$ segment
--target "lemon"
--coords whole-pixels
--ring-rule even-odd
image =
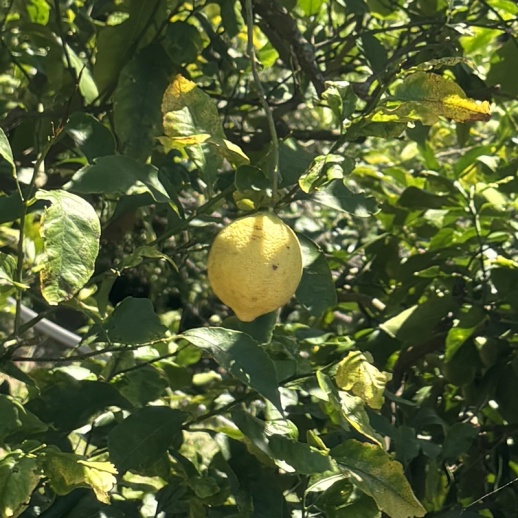
[[[267,213],[256,213],[236,220],[219,232],[212,245],[208,259],[208,279],[213,290],[219,299],[233,310],[240,321],[249,322],[286,304],[295,292],[302,276],[302,256],[299,242],[294,232],[275,215]]]

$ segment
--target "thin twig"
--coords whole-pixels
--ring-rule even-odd
[[[274,206],[277,198],[279,177],[279,144],[278,137],[272,110],[268,103],[260,78],[257,64],[253,39],[254,26],[252,0],[246,0],[247,38],[248,36],[247,47],[247,53],[250,60],[255,89],[258,94],[260,102],[265,112],[267,118],[271,141],[273,161],[273,166],[271,172],[272,198],[272,206]]]

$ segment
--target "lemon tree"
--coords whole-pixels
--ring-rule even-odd
[[[518,6],[509,0],[116,0],[5,0],[0,9],[0,517],[197,518],[249,517],[282,518],[514,518],[518,501],[516,431],[518,271],[516,232]]]

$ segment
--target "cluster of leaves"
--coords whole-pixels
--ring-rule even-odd
[[[518,382],[516,347],[518,265],[515,221],[518,157],[515,150],[518,83],[508,71],[518,68],[517,5],[509,0],[454,2],[443,0],[223,0],[200,2],[173,0],[5,0],[0,15],[0,295],[3,310],[0,357],[0,517],[313,516],[372,518],[514,516],[518,494],[512,483],[518,469],[518,454],[513,437],[518,420],[514,396]],[[279,312],[244,325],[213,297],[204,274],[208,247],[219,227],[245,211],[272,206],[300,235],[305,271],[295,299]],[[50,326],[46,316],[81,334],[77,348],[65,348],[38,332]],[[42,313],[26,322],[24,303]]]

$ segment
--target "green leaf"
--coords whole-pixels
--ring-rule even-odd
[[[373,498],[380,509],[392,518],[409,518],[425,516],[426,511],[414,495],[410,486],[404,475],[402,465],[398,462],[392,460],[389,454],[379,447],[374,445],[359,442],[355,440],[348,440],[331,451],[331,455],[342,469],[351,476],[351,481],[364,492]]]
[[[375,366],[370,363],[365,354],[359,351],[351,351],[347,355],[338,365],[336,376],[336,382],[338,387],[344,390],[352,392],[356,396],[360,397],[367,405],[374,409],[381,409],[384,401],[383,393],[387,382],[391,380],[392,374],[385,372],[380,372]]]
[[[26,455],[20,451],[15,451],[4,457],[0,462],[0,516],[3,518],[17,518],[28,506],[32,494],[39,483],[41,476],[37,461],[35,457],[31,455]]]
[[[9,360],[5,359],[0,359],[0,372],[1,372],[31,387],[36,387],[36,384],[33,378],[23,371],[13,362]]]
[[[40,274],[40,279],[42,294],[49,304],[54,305],[69,299],[87,283],[93,273],[96,259],[99,251],[100,225],[99,219],[93,207],[83,199],[73,194],[61,190],[49,191],[40,190],[36,194],[36,199],[51,201],[50,207],[46,208],[41,221],[41,231],[44,245],[45,259]]]
[[[361,47],[365,56],[369,63],[371,68],[374,73],[379,73],[386,68],[388,58],[386,50],[379,40],[372,34],[367,32],[361,35]]]
[[[171,60],[176,64],[181,65],[194,62],[200,54],[203,48],[203,40],[200,32],[195,26],[188,22],[179,20],[172,23],[168,23],[163,36],[162,45]]]
[[[275,370],[273,363],[269,357],[259,345],[247,334],[222,328],[200,328],[186,331],[181,336],[194,345],[206,351],[224,368],[232,375],[269,400],[281,413],[283,413]]]
[[[151,153],[155,140],[162,132],[162,118],[160,109],[161,97],[169,82],[169,74],[166,66],[167,58],[159,45],[152,45],[143,49],[134,56],[122,70],[114,95],[114,120],[115,130],[119,140],[123,154],[130,156],[141,162],[145,162]]]
[[[244,25],[244,21],[241,12],[241,2],[234,0],[217,0],[220,5],[221,14],[223,27],[225,28],[228,38],[234,38],[240,31]]]
[[[0,224],[3,223],[14,221],[20,217],[22,212],[23,203],[18,192],[17,191],[12,194],[7,196],[0,193]]]
[[[154,38],[159,28],[159,23],[153,23],[154,19],[159,20],[165,13],[168,8],[167,3],[161,0],[151,0],[144,2],[140,0],[128,0],[118,6],[118,11],[129,14],[122,22],[116,25],[107,24],[99,28],[96,41],[97,49],[94,70],[94,77],[99,90],[102,95],[108,92],[115,86],[121,70],[125,64],[140,46],[144,46]]]
[[[164,340],[167,333],[167,328],[161,323],[160,319],[154,310],[152,300],[145,298],[141,298],[127,297],[117,305],[114,311],[108,319],[105,325],[106,333],[113,342],[123,344],[142,344]]]
[[[467,452],[479,434],[479,430],[469,423],[457,422],[452,425],[447,434],[442,445],[441,458],[448,462],[456,462],[462,454]]]
[[[13,156],[11,148],[7,137],[2,129],[0,127],[0,156],[6,161],[7,161],[11,168],[12,175],[16,180],[16,170]]]
[[[337,303],[337,298],[335,286],[330,269],[323,251],[314,243],[303,235],[298,235],[301,247],[303,260],[303,273],[301,281],[296,292],[296,298],[309,312],[312,316],[320,316],[328,309],[334,307]]]
[[[103,382],[85,380],[79,381],[61,371],[55,371],[48,373],[38,373],[37,380],[42,390],[41,395],[30,400],[25,404],[25,408],[46,423],[51,423],[63,433],[67,433],[88,423],[91,417],[108,407],[113,406],[125,409],[131,408],[131,404],[119,393],[113,385]],[[42,375],[44,379],[40,379]]]
[[[11,287],[17,287],[20,289],[26,289],[29,287],[16,281],[15,282],[17,264],[16,260],[13,256],[5,254],[0,251],[0,287],[6,286]]]
[[[85,156],[90,164],[96,158],[108,155],[113,155],[115,151],[115,141],[113,135],[110,130],[93,116],[89,114],[81,112],[77,112],[71,115],[63,130],[71,137],[78,148]]]
[[[110,503],[109,493],[116,484],[116,477],[117,471],[111,462],[99,462],[89,461],[85,458],[81,456],[69,453],[64,453],[48,448],[41,457],[40,460],[43,470],[48,479],[53,490],[59,495],[65,495],[78,488],[83,487],[90,487],[94,492],[98,500],[106,505]]]
[[[317,192],[313,195],[313,200],[316,202],[342,212],[350,213],[358,217],[368,217],[377,212],[378,208],[373,197],[367,195],[360,191],[355,193],[345,186],[345,181],[334,181],[328,186]]]
[[[434,333],[439,323],[451,310],[455,308],[455,302],[451,296],[432,296],[424,302],[404,310],[398,314],[381,324],[380,328],[392,337],[402,341],[411,342],[418,341],[420,344],[424,337],[431,337]]]
[[[455,321],[452,327],[448,332],[446,339],[444,362],[449,362],[458,350],[476,331],[488,318],[482,308],[478,306],[471,306]]]
[[[150,194],[156,202],[167,203],[171,201],[166,191],[158,178],[158,169],[152,165],[142,164],[128,156],[114,155],[97,158],[92,165],[85,166],[75,173],[70,181],[65,185],[65,189],[81,194],[103,194],[108,196],[137,195],[144,193]]]
[[[306,16],[312,16],[318,14],[323,3],[323,0],[298,0],[297,2],[299,6],[303,12]]]
[[[497,92],[514,98],[518,93],[518,83],[513,78],[514,75],[509,72],[518,68],[518,49],[513,38],[510,38],[503,46],[491,55],[491,67],[487,75],[486,83],[490,86],[498,85]]]
[[[327,101],[328,105],[340,122],[345,123],[353,115],[358,99],[350,83],[346,81],[325,81],[326,90],[322,93],[322,98]]]
[[[136,406],[141,407],[150,402],[155,401],[163,395],[168,384],[167,380],[163,377],[157,369],[150,365],[139,365],[139,368],[123,374],[120,378],[116,380],[115,385],[124,397]]]
[[[111,458],[121,473],[129,470],[145,470],[161,459],[174,440],[181,432],[183,423],[187,417],[186,413],[161,406],[150,406],[136,411],[117,425],[108,435],[108,447]]]
[[[3,418],[0,422],[0,443],[4,444],[9,437],[16,433],[20,433],[24,436],[43,432],[47,430],[47,425],[26,409],[15,399],[9,396],[0,394],[0,414]]]
[[[90,70],[87,65],[75,52],[68,44],[65,44],[64,49],[67,53],[78,84],[79,90],[85,101],[86,105],[92,104],[99,96],[99,92]]]
[[[302,443],[280,434],[274,432],[276,428],[269,427],[269,423],[254,417],[245,412],[236,410],[232,414],[233,420],[243,434],[251,452],[261,460],[265,455],[285,471],[307,474],[318,473],[335,470],[333,464],[328,456],[306,443]]]
[[[313,192],[335,180],[343,179],[345,175],[349,174],[354,170],[355,162],[351,157],[332,154],[328,154],[316,157],[307,170],[299,179],[299,185],[302,190],[307,193]]]
[[[272,435],[269,439],[269,445],[272,452],[276,459],[279,459],[289,464],[298,473],[307,474],[327,472],[335,469],[329,457],[316,449],[305,443],[298,442],[278,434]]]

